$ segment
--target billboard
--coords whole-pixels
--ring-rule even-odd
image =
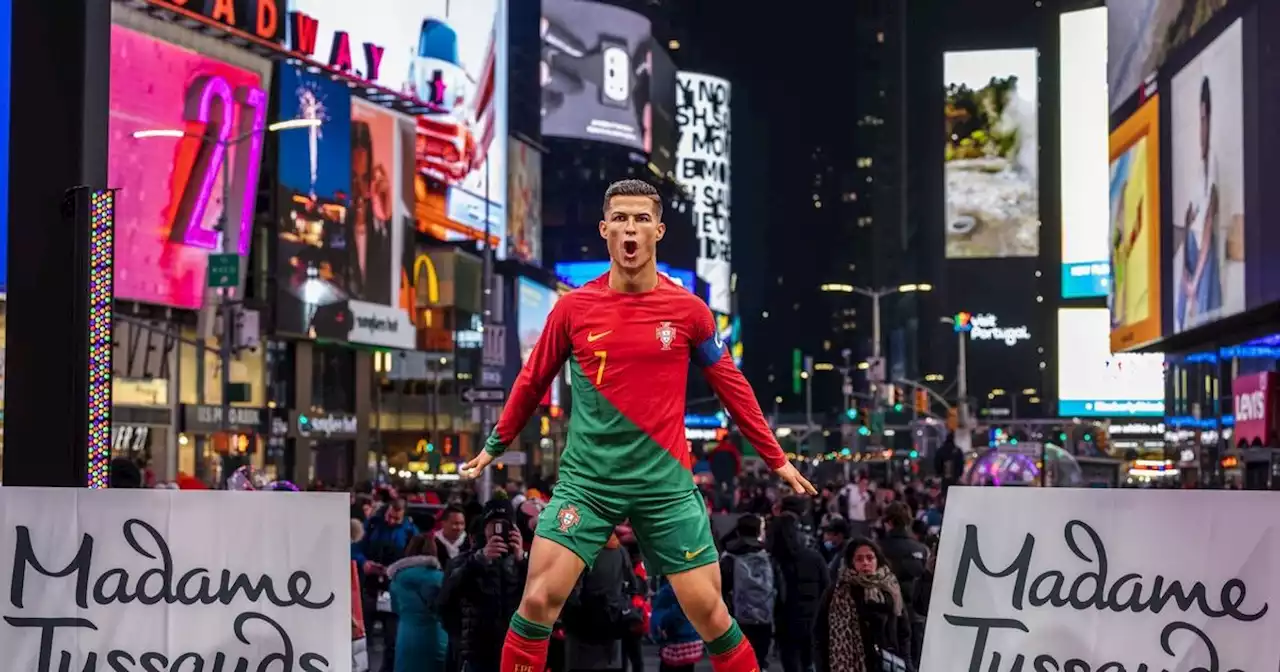
[[[1066,417],[1160,417],[1164,415],[1164,355],[1152,353],[1111,353],[1109,334],[1109,312],[1104,308],[1064,308],[1058,310],[1058,384],[1059,416]]]
[[[696,273],[707,282],[709,289],[708,303],[713,312],[728,313],[732,311],[731,288],[730,218],[731,204],[731,136],[730,107],[731,85],[726,79],[698,73],[680,72],[677,76],[677,120],[680,136],[677,152],[676,178],[690,193],[693,204],[693,220],[699,246]]]
[[[946,258],[1038,257],[1039,249],[1037,51],[1033,49],[949,52],[944,54],[945,116],[945,154]]]
[[[642,15],[625,9],[587,0],[542,0],[541,40],[542,132],[543,136],[609,142],[645,152],[650,148],[650,85],[652,40],[650,21]]]
[[[507,257],[541,265],[542,251],[542,155],[538,150],[519,140],[511,138],[508,145],[509,151]]]
[[[1159,115],[1159,95],[1154,95],[1110,135],[1109,234],[1112,281],[1107,295],[1111,318],[1111,346],[1113,351],[1132,349],[1159,339],[1161,333],[1160,252]]]
[[[558,292],[522,276],[517,279],[516,295],[517,309],[516,325],[522,367],[527,362],[545,327],[551,311],[559,296]],[[560,384],[552,384],[542,400],[542,405],[560,406]]]
[[[1246,270],[1245,165],[1243,97],[1243,19],[1237,19],[1173,76],[1170,97],[1171,206],[1172,246],[1165,254],[1171,259],[1172,329],[1175,334],[1242,311],[1246,309]]]
[[[262,144],[261,133],[227,147],[203,139],[207,136],[227,140],[264,125],[268,107],[260,75],[115,24],[111,30],[108,184],[118,189],[116,200],[114,293],[118,299],[195,310],[202,306],[208,253],[220,251],[218,227],[228,196],[240,229],[241,254],[247,253],[254,213]],[[138,131],[171,131],[180,137],[133,137]],[[232,184],[223,184],[229,171]]]
[[[1114,112],[1140,89],[1148,77],[1156,73],[1173,51],[1196,35],[1230,0],[1111,0],[1106,4],[1109,15],[1107,30],[1107,45],[1110,110]]]
[[[320,118],[319,127],[279,134],[278,168],[281,202],[278,231],[276,331],[284,334],[407,349],[413,348],[415,335],[401,290],[405,259],[406,231],[411,223],[412,193],[405,193],[404,171],[413,169],[413,147],[404,141],[413,120],[362,101],[353,101],[345,84],[287,65],[280,68],[280,115],[284,118]]]
[[[560,262],[555,265],[555,272],[558,278],[573,287],[579,287],[603,275],[610,270],[610,261],[584,261],[582,262]],[[694,272],[690,270],[673,268],[663,262],[657,262],[657,271],[666,276],[680,286],[692,292],[696,292],[696,281]]]
[[[1061,294],[1063,298],[1106,297],[1110,275],[1107,244],[1108,208],[1107,175],[1098,168],[1107,163],[1109,123],[1106,74],[1106,42],[1107,8],[1099,7],[1062,14],[1060,18],[1060,169],[1062,249]]]
[[[291,43],[296,45],[301,37],[314,49],[315,44],[335,45],[328,60],[342,59],[359,77],[419,100],[428,111],[417,117],[415,199],[415,216],[420,230],[445,241],[484,240],[486,227],[497,258],[505,257],[507,153],[507,75],[506,0],[371,0],[364,2],[335,2],[331,0],[289,0]],[[363,45],[365,57],[352,59],[353,45]],[[305,26],[306,36],[297,35]]]
[[[679,131],[676,119],[677,97],[677,68],[665,49],[655,44],[652,50],[652,66],[650,78],[651,116],[651,142],[647,149],[652,167],[661,175],[665,175],[675,170]]]

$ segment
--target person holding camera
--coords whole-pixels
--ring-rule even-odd
[[[454,558],[449,563],[444,584],[439,596],[440,611],[447,631],[456,644],[455,650],[464,672],[498,672],[508,622],[519,606],[527,575],[527,562],[523,537],[515,524],[515,515],[508,499],[495,499],[487,503],[474,538],[477,547]]]

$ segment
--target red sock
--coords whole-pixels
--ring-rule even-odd
[[[744,637],[736,647],[727,652],[717,655],[712,655],[711,659],[713,672],[759,672],[757,657],[750,642]]]
[[[545,672],[548,653],[549,639],[536,640],[526,638],[509,629],[505,639],[501,657],[499,672]]]

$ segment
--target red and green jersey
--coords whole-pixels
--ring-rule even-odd
[[[698,365],[744,435],[771,468],[779,468],[787,461],[765,420],[750,385],[735,366],[717,331],[712,313],[701,299],[661,275],[656,289],[641,293],[618,292],[609,287],[607,274],[562,297],[552,309],[542,335],[514,385],[500,419],[484,448],[492,455],[500,455],[522,430],[567,359],[571,370],[572,407],[567,442],[558,477],[624,494],[669,494],[692,489],[691,462],[684,426],[686,384],[690,360]]]

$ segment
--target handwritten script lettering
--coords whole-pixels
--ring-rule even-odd
[[[979,575],[995,579],[1010,579],[1009,606],[1017,613],[1033,607],[1108,612],[1119,614],[1160,614],[1170,609],[1185,615],[1185,620],[1173,620],[1160,631],[1159,644],[1169,657],[1186,645],[1201,646],[1209,666],[1193,668],[1192,672],[1241,672],[1221,665],[1218,649],[1205,631],[1188,621],[1202,624],[1215,619],[1230,619],[1244,623],[1256,621],[1268,614],[1268,603],[1247,607],[1247,585],[1239,578],[1228,579],[1214,590],[1203,582],[1127,573],[1112,578],[1106,546],[1096,531],[1084,521],[1071,520],[1063,528],[1063,541],[1073,556],[1087,565],[1087,570],[1076,574],[1054,567],[1033,575],[1032,567],[1038,539],[1028,532],[1016,556],[1004,567],[983,558],[979,543],[979,526],[967,524],[948,607],[963,608],[970,578]],[[1076,658],[1060,661],[1048,654],[1016,653],[1009,664],[1001,664],[1008,656],[987,646],[992,633],[998,631],[1030,633],[1029,625],[1016,618],[942,614],[948,625],[974,632],[968,672],[1020,672],[1026,663],[1033,672],[1152,672],[1165,669],[1152,662],[1092,662]],[[1001,600],[1001,592],[992,592]]]
[[[74,616],[50,618],[10,614],[2,618],[7,627],[27,631],[40,638],[37,672],[71,672],[77,655],[83,656],[83,672],[173,672],[192,670],[215,672],[242,672],[276,670],[306,672],[328,672],[331,662],[322,654],[298,651],[285,627],[266,614],[251,609],[254,604],[268,604],[278,608],[322,610],[335,603],[335,594],[312,595],[316,585],[308,572],[297,569],[284,579],[198,567],[176,569],[168,543],[158,530],[143,520],[131,519],[124,522],[120,531],[127,546],[143,560],[128,567],[96,567],[94,562],[95,536],[85,533],[73,558],[41,559],[34,548],[28,526],[17,526],[8,601],[14,610],[28,608],[28,597],[48,595],[48,591],[32,585],[52,580],[74,581],[74,604],[66,607]],[[273,652],[250,659],[219,651],[188,652],[173,656],[173,652],[142,652],[117,649],[85,652],[84,633],[99,630],[97,624],[82,615],[85,609],[135,603],[143,605],[165,605],[171,608],[243,605],[246,610],[233,617],[232,632],[239,643],[261,650],[265,644]]]

